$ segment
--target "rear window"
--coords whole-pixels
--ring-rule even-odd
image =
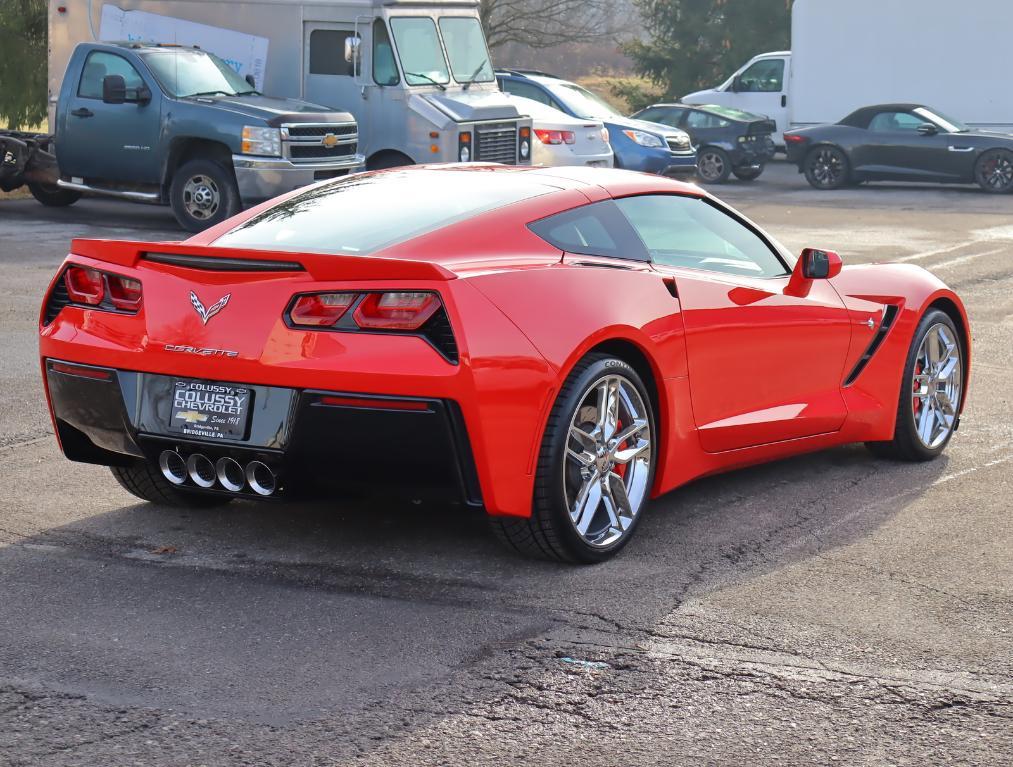
[[[254,217],[221,236],[213,243],[218,246],[294,252],[313,252],[358,255],[368,254],[487,211],[547,193],[553,188],[525,178],[523,173],[497,172],[478,168],[463,170],[412,170],[390,171],[374,176],[355,176],[311,187]]]

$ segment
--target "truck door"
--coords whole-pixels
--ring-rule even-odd
[[[345,41],[356,34],[353,24],[339,24],[320,22],[304,22],[304,100],[326,106],[332,109],[351,112],[360,125],[360,133],[363,133],[362,97],[360,93],[360,83],[356,82],[353,64],[345,60]]]
[[[65,83],[65,87],[73,89],[65,110],[58,118],[57,151],[61,174],[99,182],[159,183],[160,178],[159,149],[161,93],[156,83],[146,81],[132,63],[122,56],[109,51],[95,50],[88,54],[77,82]],[[144,104],[136,103],[108,104],[103,102],[103,80],[106,75],[122,75],[129,95],[134,94],[139,86],[147,85],[152,95],[151,100]]]
[[[787,121],[788,111],[788,86],[789,80],[788,61],[784,58],[764,58],[753,62],[734,78],[730,86],[732,93],[727,105],[773,119],[777,125],[776,137],[779,142],[782,134],[788,127]]]

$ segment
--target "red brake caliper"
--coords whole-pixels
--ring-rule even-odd
[[[913,393],[917,393],[920,391],[921,385],[918,379],[922,371],[922,367],[920,361],[916,363],[914,372],[915,374],[915,379],[913,383]],[[917,416],[921,408],[922,402],[920,397],[913,397],[913,410],[915,415]]]
[[[624,479],[627,467],[625,464],[616,464],[614,467],[614,471],[619,477]],[[616,432],[621,432],[623,427],[621,419],[617,419]],[[617,450],[624,448],[626,445],[627,441],[625,441],[617,446]]]

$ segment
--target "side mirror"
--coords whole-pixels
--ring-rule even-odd
[[[802,251],[799,262],[803,277],[810,280],[817,279],[829,279],[839,275],[842,267],[842,258],[835,252],[807,248]]]
[[[254,77],[251,72],[245,75],[245,81],[251,88],[256,89],[256,82]]]
[[[939,130],[937,126],[931,123],[924,123],[918,126],[917,131],[920,135],[927,136],[933,136],[938,134]]]
[[[122,104],[126,102],[126,89],[124,77],[120,75],[107,75],[103,78],[102,97],[103,102],[109,104]]]
[[[731,87],[731,91],[737,93],[742,91],[742,82],[741,75],[735,75],[732,80]]]
[[[358,62],[360,54],[361,44],[361,38],[355,35],[351,35],[345,39],[344,57],[346,62],[349,63]]]

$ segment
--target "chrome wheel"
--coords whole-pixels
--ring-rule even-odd
[[[201,174],[190,177],[183,187],[183,203],[186,213],[193,218],[200,221],[210,220],[217,212],[221,203],[221,193],[215,180],[209,176]]]
[[[944,443],[953,431],[961,399],[962,387],[962,363],[959,343],[951,328],[944,324],[938,323],[930,326],[923,337],[916,354],[912,380],[912,407],[915,429],[918,439],[925,448],[934,449]]]
[[[584,393],[570,421],[562,467],[564,500],[570,521],[578,535],[593,548],[607,548],[620,540],[632,526],[646,499],[651,472],[653,434],[650,415],[643,399],[632,381],[621,375],[606,375],[596,380]]]
[[[709,182],[719,182],[727,178],[730,171],[724,157],[720,153],[713,151],[706,151],[698,157],[698,173],[703,180]]]
[[[839,151],[830,147],[816,150],[810,162],[811,175],[819,187],[834,188],[842,184],[845,179],[845,160]]]

